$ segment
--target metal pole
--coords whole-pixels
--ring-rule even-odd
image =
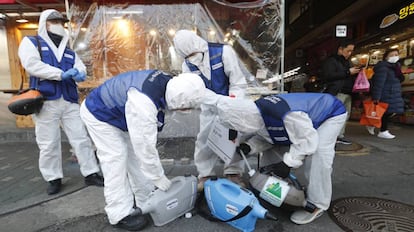
[[[69,47],[73,49],[73,43],[72,32],[72,28],[71,21],[72,21],[70,13],[69,5],[69,1],[67,0],[65,0],[65,4],[66,16],[69,20],[68,25],[69,41]]]

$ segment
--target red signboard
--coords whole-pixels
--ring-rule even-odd
[[[14,4],[17,2],[14,0],[0,0],[0,4]]]

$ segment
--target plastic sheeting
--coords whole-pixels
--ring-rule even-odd
[[[229,3],[221,0],[216,1],[205,1],[201,4],[136,5],[122,4],[122,5],[87,3],[76,1],[70,7],[68,15],[71,21],[71,45],[81,57],[88,69],[88,80],[82,86],[93,88],[117,74],[128,71],[142,69],[159,69],[173,73],[179,73],[181,69],[182,59],[176,55],[172,41],[175,31],[182,29],[194,30],[207,41],[225,43],[232,45],[239,56],[246,76],[251,89],[255,89],[254,93],[269,90],[254,78],[259,68],[266,78],[270,78],[280,71],[281,33],[280,26],[282,22],[280,14],[280,2],[276,0],[256,1],[242,6]],[[195,137],[199,130],[198,109],[188,114],[166,112],[166,124],[159,137]],[[87,94],[89,88],[83,90],[83,96]],[[183,121],[187,122],[185,127],[181,126]]]
[[[254,76],[258,69],[266,70],[268,79],[280,70],[281,32],[280,2],[276,0],[253,1],[243,4],[236,4],[221,0],[207,1],[203,4],[134,5],[122,4],[115,5],[111,4],[106,5],[90,4],[75,1],[70,7],[72,46],[88,67],[88,73],[91,87],[122,72],[139,69],[160,69],[175,73],[180,72],[182,59],[176,55],[172,41],[175,31],[182,29],[194,30],[207,41],[232,44],[239,55],[250,83],[254,82]]]

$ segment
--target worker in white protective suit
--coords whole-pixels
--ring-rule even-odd
[[[147,200],[150,193],[156,187],[163,191],[167,191],[172,183],[165,175],[156,146],[157,140],[157,132],[162,130],[164,123],[164,110],[168,109],[175,110],[195,108],[203,95],[205,89],[203,81],[196,75],[191,73],[181,74],[171,79],[170,75],[158,70],[142,70],[123,73],[113,77],[91,92],[81,106],[81,116],[97,148],[97,153],[105,180],[104,192],[106,204],[105,209],[110,223],[116,227],[131,230],[142,230],[147,224],[146,216],[130,214],[134,211],[134,204],[139,207]]]
[[[97,173],[100,171],[90,139],[80,117],[78,100],[77,83],[86,80],[86,67],[75,52],[67,46],[69,37],[64,28],[64,23],[69,21],[56,10],[50,9],[42,12],[39,20],[38,35],[24,37],[21,42],[18,51],[19,58],[24,68],[30,75],[30,87],[39,90],[46,99],[40,112],[33,115],[35,125],[36,141],[40,151],[39,158],[39,168],[43,177],[49,184],[47,190],[47,194],[57,194],[61,189],[63,175],[62,166],[61,137],[60,124],[66,134],[79,162],[81,174],[85,177],[85,184],[90,185],[103,186],[103,178]]]
[[[289,93],[262,97],[255,101],[245,99],[235,99],[210,95],[208,102],[212,105],[216,105],[219,118],[221,123],[231,129],[246,133],[255,133],[252,137],[237,148],[247,154],[254,154],[271,149],[278,149],[276,145],[290,145],[289,149],[283,156],[283,161],[274,165],[272,172],[283,178],[288,177],[291,168],[300,168],[306,159],[305,174],[308,180],[307,191],[307,200],[309,205],[313,206],[313,212],[302,210],[297,211],[292,214],[290,220],[297,224],[305,224],[311,222],[320,216],[329,208],[332,194],[332,185],[331,176],[335,150],[336,138],[346,120],[347,113],[343,104],[334,97],[328,94],[312,93]]]
[[[244,98],[247,85],[246,78],[242,71],[237,55],[231,46],[214,43],[209,43],[191,31],[187,30],[179,30],[175,35],[173,42],[178,55],[185,59],[182,65],[182,71],[195,73],[202,78],[207,88],[217,94],[239,98]],[[201,191],[204,183],[210,176],[216,176],[214,169],[218,157],[207,145],[207,138],[216,115],[212,109],[207,105],[202,105],[200,117],[200,129],[195,143],[194,160],[199,176],[199,181],[198,190]],[[241,180],[241,176],[244,171],[244,166],[243,162],[236,162],[225,166],[223,174],[228,178],[239,184],[243,184]]]

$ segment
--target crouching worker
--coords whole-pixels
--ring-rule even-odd
[[[97,153],[105,180],[104,185],[104,193],[106,204],[105,209],[110,223],[116,227],[128,230],[142,230],[147,224],[147,218],[141,215],[136,216],[130,215],[134,210],[134,205],[140,207],[147,199],[154,186],[163,191],[167,191],[172,183],[166,176],[162,167],[156,146],[157,138],[157,132],[162,129],[164,122],[164,111],[172,101],[178,108],[193,108],[193,105],[187,105],[188,102],[198,102],[198,97],[202,95],[205,88],[203,81],[194,74],[181,74],[173,79],[170,75],[158,70],[142,70],[123,73],[108,80],[89,94],[81,106],[81,116],[97,149]],[[176,89],[179,93],[175,94]]]
[[[262,97],[255,101],[226,98],[221,98],[216,102],[219,117],[223,125],[241,132],[252,133],[255,135],[237,148],[248,154],[254,154],[274,148],[278,145],[283,144],[290,145],[289,149],[283,156],[283,161],[273,165],[273,173],[285,179],[289,174],[291,168],[298,168],[302,166],[305,160],[305,175],[308,180],[307,191],[307,201],[316,209],[312,212],[301,210],[295,212],[290,216],[291,221],[297,224],[307,224],[319,217],[328,209],[331,201],[332,189],[331,174],[335,151],[336,138],[345,122],[347,114],[344,105],[334,97],[328,94],[312,93],[290,93]]]

